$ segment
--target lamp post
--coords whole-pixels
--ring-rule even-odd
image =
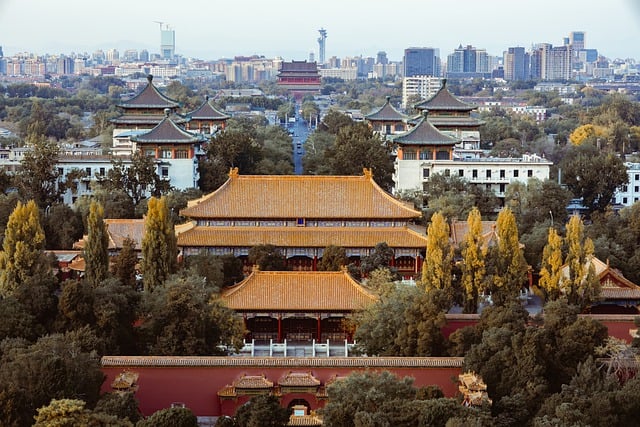
[[[551,220],[551,226],[552,228],[554,223],[553,214],[551,210],[550,209],[549,212]]]

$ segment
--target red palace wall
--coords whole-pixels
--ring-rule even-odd
[[[106,356],[103,360],[103,371],[106,376],[102,392],[111,391],[111,384],[116,376],[126,369],[138,374],[136,397],[143,415],[149,415],[158,410],[171,407],[172,403],[183,403],[198,416],[233,415],[237,407],[249,400],[249,396],[241,396],[234,400],[223,400],[218,397],[217,392],[245,375],[263,375],[275,384],[289,372],[310,373],[323,384],[335,376],[346,376],[355,371],[389,371],[401,378],[407,376],[414,378],[414,386],[438,385],[449,398],[457,394],[457,377],[461,372],[462,359],[458,358],[316,358],[297,359],[300,363],[290,358],[226,358],[206,357],[200,358],[120,357]],[[312,410],[322,407],[325,401],[310,393],[292,393],[281,396],[281,405],[285,407],[294,399],[305,399]],[[145,364],[157,366],[139,366]],[[112,366],[115,359],[117,366]]]

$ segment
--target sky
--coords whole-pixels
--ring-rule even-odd
[[[92,52],[98,49],[146,49],[151,53],[160,53],[160,21],[175,31],[176,53],[183,56],[209,60],[245,55],[281,56],[284,60],[305,60],[312,51],[318,61],[318,29],[327,30],[326,57],[375,56],[380,51],[385,51],[390,61],[401,61],[406,47],[437,47],[443,60],[460,45],[471,45],[499,57],[508,47],[519,46],[528,48],[537,43],[561,44],[571,31],[585,31],[586,48],[594,48],[607,58],[640,58],[640,0],[611,0],[596,2],[581,0],[394,0],[325,0],[319,1],[295,0],[111,0],[96,2],[89,0],[0,0],[0,44],[6,57],[21,52],[60,54]]]

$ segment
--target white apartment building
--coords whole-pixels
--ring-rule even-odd
[[[350,81],[357,80],[357,68],[322,68],[317,70],[322,78],[339,78],[346,81]]]
[[[614,204],[627,207],[632,205],[640,200],[640,163],[633,163],[627,162],[625,165],[627,169],[628,183],[623,185],[619,188],[617,190],[614,196]]]
[[[553,163],[537,155],[525,155],[520,158],[469,158],[449,160],[397,160],[395,164],[395,171],[393,176],[395,193],[407,190],[423,190],[428,179],[435,174],[442,174],[446,176],[456,176],[464,179],[472,185],[481,186],[487,190],[491,190],[497,197],[504,198],[507,185],[513,182],[527,183],[528,179],[535,178],[542,181],[549,179],[550,168]]]
[[[408,108],[409,98],[417,94],[422,99],[427,99],[436,94],[442,85],[442,78],[433,76],[419,75],[420,76],[404,77],[403,81],[402,96],[402,108]]]

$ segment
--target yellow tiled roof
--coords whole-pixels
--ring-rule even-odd
[[[300,387],[309,387],[320,386],[321,382],[316,378],[309,372],[289,372],[278,381],[279,386]]]
[[[254,389],[273,388],[273,382],[268,380],[264,375],[244,375],[232,384],[237,389]]]
[[[367,171],[363,176],[312,176],[308,175],[264,176],[241,176],[233,169],[228,180],[217,190],[199,199],[190,201],[187,207],[181,211],[181,215],[193,218],[292,218],[397,219],[411,219],[420,217],[421,213],[382,190],[373,180],[371,173]]]
[[[128,237],[134,241],[136,250],[140,250],[142,241],[144,234],[144,219],[105,219],[104,221],[107,228],[107,232],[109,239],[108,248],[112,250],[121,249],[123,246],[124,239]],[[83,249],[85,248],[87,236],[86,235],[81,239],[73,244],[74,248]]]
[[[213,227],[197,226],[178,235],[178,246],[183,247],[251,247],[264,244],[270,244],[280,247],[310,247],[323,248],[331,245],[335,245],[347,248],[373,248],[377,243],[386,242],[391,248],[426,248],[426,236],[417,232],[404,227]]]
[[[231,309],[245,311],[352,311],[362,309],[377,299],[374,295],[365,289],[345,272],[279,272],[254,270],[250,276],[238,284],[224,291],[221,297]]]

